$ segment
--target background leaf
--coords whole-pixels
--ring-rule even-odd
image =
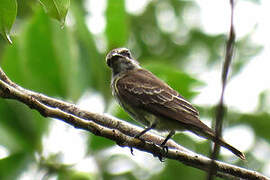
[[[11,44],[11,38],[10,40],[9,34],[16,17],[17,13],[17,1],[15,0],[0,0],[0,32]]]
[[[26,87],[55,96],[68,97],[68,95],[75,93],[77,86],[71,86],[74,88],[68,88],[70,83],[77,83],[74,79],[78,70],[75,61],[75,48],[71,49],[69,41],[71,40],[69,33],[64,29],[60,34],[58,28],[41,9],[37,9],[35,18],[27,25],[23,34],[16,42],[14,46],[7,47],[6,54],[5,52],[2,66],[11,79],[23,86]],[[18,67],[15,69],[10,67]]]
[[[15,153],[4,159],[1,159],[0,162],[0,178],[3,179],[17,179],[18,177],[27,166],[27,165],[32,159],[26,154],[28,153]]]
[[[123,0],[113,1],[115,0],[108,0],[108,4],[106,14],[107,19],[106,34],[108,39],[108,43],[109,49],[115,48],[121,46],[122,46],[127,42],[128,34],[128,19],[125,10],[125,1]]]
[[[64,25],[65,20],[67,12],[70,5],[70,0],[40,0],[40,1],[50,16],[60,21],[61,24]]]

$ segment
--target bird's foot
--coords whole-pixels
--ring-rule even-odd
[[[168,154],[168,146],[162,145],[161,146],[163,150],[165,156],[166,155]]]
[[[165,158],[161,155],[158,156],[158,157],[160,161],[161,162],[165,162]]]
[[[168,152],[168,146],[167,146],[163,143],[159,146],[162,148],[162,152],[161,153],[158,157],[161,162],[164,162],[165,160],[165,156],[167,156]]]
[[[133,148],[133,147],[130,147],[130,151],[132,155],[134,155],[133,151],[134,153]]]
[[[165,162],[165,156],[167,156],[168,152],[168,148],[169,147],[165,146],[163,147],[162,148],[162,152],[157,155],[158,159],[159,157],[160,162]]]
[[[168,153],[168,146],[162,145],[157,145],[153,143],[153,146],[159,146],[159,148],[162,148],[158,150],[154,155],[154,157],[159,157],[157,158],[161,161],[159,162],[165,162],[165,159]]]

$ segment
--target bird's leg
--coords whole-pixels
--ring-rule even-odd
[[[170,131],[170,132],[165,139],[161,144],[160,146],[161,146],[164,152],[164,154],[163,152],[161,156],[161,154],[159,155],[158,156],[158,157],[161,162],[164,162],[164,156],[166,156],[168,152],[168,146],[165,145],[168,140],[175,134],[175,131],[174,130]]]
[[[170,131],[170,132],[162,143],[161,146],[164,150],[167,154],[168,152],[168,146],[165,146],[166,142],[175,134],[175,131],[174,130]]]
[[[133,137],[136,138],[137,138],[141,140],[142,141],[144,140],[140,138],[141,136],[150,130],[155,128],[156,124],[155,123],[153,124],[149,127],[144,129],[143,131]],[[131,154],[134,155],[133,153],[133,149],[131,146],[130,148]]]
[[[139,138],[143,135],[150,130],[155,128],[156,126],[156,124],[154,123],[149,127],[145,128],[143,131],[133,137],[140,139],[140,140],[143,140]]]

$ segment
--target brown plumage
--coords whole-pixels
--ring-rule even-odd
[[[136,120],[147,126],[148,128],[138,135],[138,137],[153,128],[162,131],[170,131],[170,133],[162,144],[164,146],[167,140],[173,135],[175,131],[188,130],[200,136],[211,140],[230,150],[242,159],[245,159],[244,154],[224,141],[222,138],[216,139],[214,131],[202,122],[199,120],[199,113],[196,108],[195,108],[176,91],[174,90],[168,85],[150,72],[140,67],[138,62],[132,58],[129,52],[126,48],[121,48],[111,51],[107,56],[107,63],[113,69],[112,89],[115,96],[124,109]]]

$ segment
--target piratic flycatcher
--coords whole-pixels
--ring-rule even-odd
[[[175,133],[175,131],[187,130],[207,139],[209,139],[228,149],[233,153],[242,159],[245,159],[245,155],[241,152],[227,143],[221,138],[216,139],[214,131],[202,122],[199,120],[199,112],[186,100],[176,91],[171,88],[171,87],[147,70],[143,69],[135,59],[131,55],[130,51],[126,48],[118,48],[109,52],[106,58],[107,65],[112,69],[112,83],[111,83],[113,94],[124,109],[126,111],[136,120],[148,127],[136,136],[138,138],[151,129],[155,129],[159,131],[168,131],[169,133],[161,145],[164,148],[166,143]]]

